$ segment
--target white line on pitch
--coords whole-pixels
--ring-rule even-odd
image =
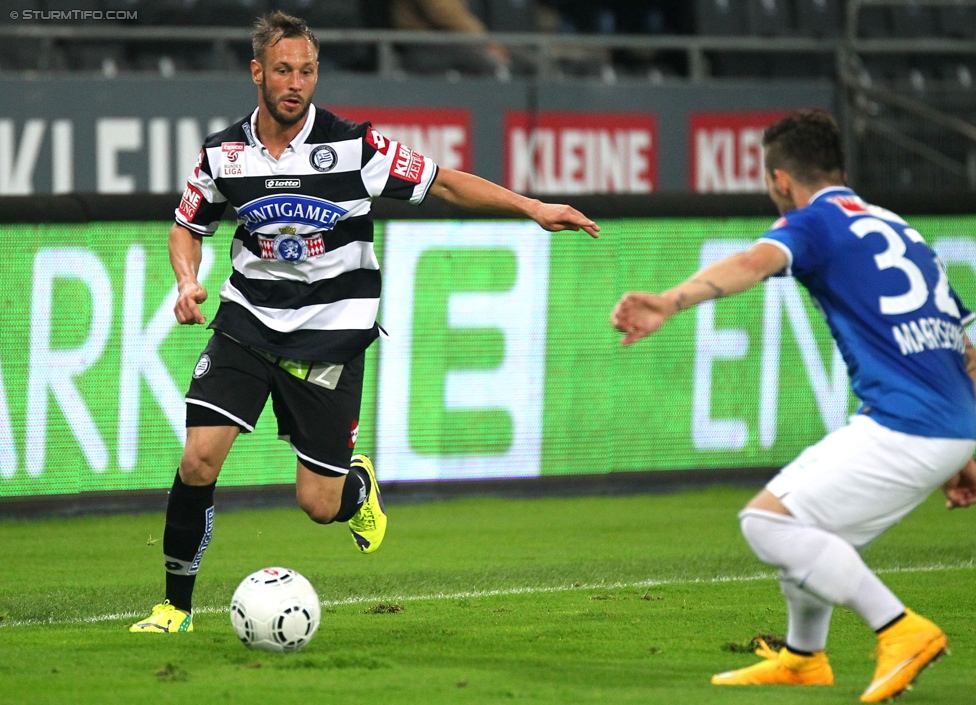
[[[557,593],[578,590],[601,590],[658,587],[662,586],[746,582],[774,579],[775,573],[766,572],[743,576],[720,576],[712,578],[672,579],[651,579],[633,582],[595,583],[574,583],[569,585],[505,588],[447,593],[436,593],[417,595],[364,596],[322,601],[324,607],[380,602],[442,600],[452,600],[511,595]],[[0,622],[0,628],[39,625],[59,625],[89,623],[137,618],[144,613],[126,612],[65,620],[16,620]],[[970,561],[953,564],[938,564],[874,569],[877,574],[920,573],[974,569],[976,562]],[[194,614],[227,613],[228,607],[203,606],[194,609]]]

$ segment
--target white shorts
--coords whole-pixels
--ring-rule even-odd
[[[976,449],[976,441],[965,439],[928,438],[901,433],[882,426],[867,416],[859,414],[851,417],[849,424],[831,433],[819,442],[807,448],[792,462],[781,470],[766,486],[801,523],[821,527],[840,536],[856,547],[864,547],[902,519],[966,464]]]

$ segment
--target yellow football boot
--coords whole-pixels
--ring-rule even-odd
[[[351,465],[365,470],[370,480],[371,487],[366,499],[355,515],[347,522],[354,541],[358,549],[363,553],[370,553],[378,549],[384,538],[387,526],[387,518],[384,505],[372,463],[368,457],[361,454],[352,456]]]
[[[713,676],[710,683],[717,685],[767,685],[772,684],[795,685],[833,685],[834,681],[831,667],[824,652],[817,652],[810,656],[794,654],[784,648],[777,652],[770,649],[764,641],[759,639],[760,646],[755,653],[764,657],[765,661],[746,668],[721,673]]]
[[[128,631],[132,632],[168,633],[173,632],[193,632],[192,614],[178,609],[167,600],[162,603],[155,605],[150,616],[132,625]]]
[[[860,697],[861,702],[872,703],[881,702],[909,689],[921,671],[947,653],[947,637],[937,625],[907,609],[904,617],[878,635],[879,642],[877,653],[878,662],[873,681]]]

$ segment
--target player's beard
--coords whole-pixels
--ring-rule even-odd
[[[286,115],[278,110],[276,97],[269,88],[266,82],[262,81],[260,85],[262,92],[262,99],[270,115],[280,124],[284,126],[289,127],[297,123],[303,119],[308,111],[311,100],[311,98],[305,100],[301,110],[293,116]],[[285,94],[283,97],[296,94]]]

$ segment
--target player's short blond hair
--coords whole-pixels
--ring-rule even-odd
[[[252,36],[252,47],[255,60],[263,64],[267,49],[282,39],[289,38],[303,38],[309,41],[313,46],[317,58],[319,51],[319,42],[304,20],[287,14],[281,11],[276,12],[260,17],[255,24]]]

